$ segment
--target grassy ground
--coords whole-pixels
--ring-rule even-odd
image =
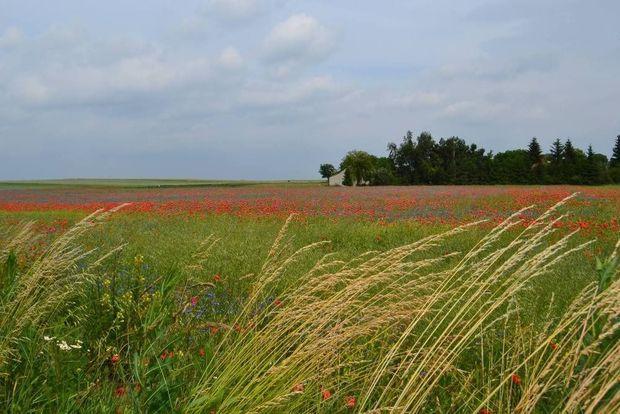
[[[290,223],[282,250],[272,248],[284,221],[280,215],[260,217],[225,214],[187,214],[115,213],[103,223],[77,235],[67,246],[79,246],[97,256],[124,246],[92,269],[93,258],[73,257],[71,251],[48,249],[86,214],[80,211],[28,211],[0,213],[4,270],[1,288],[4,321],[23,318],[27,323],[2,330],[4,348],[0,358],[0,399],[6,411],[91,412],[103,411],[206,412],[343,412],[383,407],[402,412],[513,412],[531,393],[542,397],[532,405],[534,413],[567,408],[570,398],[558,391],[559,384],[576,394],[584,371],[573,367],[564,383],[553,376],[561,371],[541,371],[547,362],[536,345],[561,342],[551,334],[565,315],[572,315],[581,290],[600,283],[601,271],[596,269],[596,257],[603,259],[612,254],[617,236],[614,231],[581,232],[563,246],[566,250],[597,238],[596,242],[566,256],[545,271],[537,271],[552,258],[505,270],[503,277],[516,282],[531,270],[536,276],[517,286],[489,281],[481,290],[457,296],[456,291],[480,284],[480,279],[469,279],[492,259],[482,259],[463,274],[463,282],[439,288],[447,270],[458,269],[464,254],[475,248],[493,226],[480,225],[438,241],[434,248],[411,248],[406,257],[398,256],[398,247],[454,229],[454,223],[425,224],[415,220],[373,221],[351,217],[299,216]],[[491,264],[489,270],[513,259],[530,243],[538,246],[524,257],[534,257],[536,252],[552,250],[570,230],[560,227],[555,234],[545,234],[538,243],[520,224],[499,235],[491,252],[521,236],[525,242]],[[395,266],[384,268],[376,261],[368,268],[359,262],[311,277],[308,273],[324,255],[345,262],[373,250]],[[456,322],[452,325],[436,318],[451,299],[461,304],[473,320],[480,319],[463,344],[453,341],[470,319],[446,310]],[[53,302],[44,308],[45,300],[32,302],[33,312],[45,319],[33,318],[18,299],[21,279],[35,278],[44,288],[29,291]],[[615,203],[594,207],[590,203],[578,205],[580,217],[619,217]],[[269,260],[283,264],[298,248],[321,241],[331,241],[314,247],[280,272]],[[35,220],[34,235],[10,247],[20,222]],[[306,292],[315,292],[316,283],[331,275],[339,275],[331,288],[301,300],[300,286],[307,286]],[[618,384],[612,386],[600,399],[612,407],[618,404]],[[430,355],[444,355],[446,348],[454,349],[454,357],[437,360],[411,350],[428,349]],[[617,330],[608,335],[604,355],[617,349]],[[425,360],[425,368],[412,373],[402,367],[408,357],[413,365]],[[411,265],[453,254],[416,272]],[[361,333],[350,338],[335,328],[341,323]],[[62,264],[44,273],[41,256]],[[432,392],[428,394],[407,378],[415,378]],[[609,333],[603,327],[591,330],[594,337]],[[569,322],[557,338],[571,336]],[[284,328],[278,312],[287,315],[290,326]],[[424,308],[428,318],[412,323]],[[562,346],[569,356],[577,348],[568,344]],[[381,371],[375,363],[385,360],[389,369]],[[390,379],[391,371],[403,378],[403,383]],[[204,241],[215,242],[204,256]],[[387,351],[397,343],[401,348],[391,356]],[[308,349],[316,349],[310,356],[296,356]],[[365,291],[357,284],[362,282],[374,285]],[[77,348],[63,351],[62,341]],[[362,291],[345,300],[346,292]],[[310,324],[325,318],[326,326]],[[553,384],[540,391],[540,382]],[[429,325],[441,330],[430,334]],[[617,364],[617,354],[608,362]],[[510,376],[519,371],[519,381]],[[271,349],[263,356],[260,349]]]

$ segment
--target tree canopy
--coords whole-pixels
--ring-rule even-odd
[[[347,153],[340,164],[340,169],[345,169],[345,184],[363,184],[378,185],[399,184],[403,185],[420,184],[601,184],[613,182],[620,183],[620,134],[616,138],[612,156],[609,161],[604,154],[596,153],[590,145],[586,152],[574,147],[569,138],[563,144],[560,139],[556,139],[551,146],[548,153],[544,153],[536,137],[532,138],[526,148],[509,150],[495,154],[455,136],[436,141],[430,132],[422,132],[416,138],[411,131],[407,131],[400,143],[389,142],[387,148],[388,152],[387,157],[378,157],[363,151],[355,150]],[[329,176],[336,172],[332,164],[322,164],[319,171],[323,177]]]

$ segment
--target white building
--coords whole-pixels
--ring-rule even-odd
[[[345,173],[345,169],[344,169],[339,172],[333,175],[328,178],[328,185],[331,186],[341,186],[345,185],[343,184]]]

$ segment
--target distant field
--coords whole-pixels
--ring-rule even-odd
[[[553,331],[567,315],[580,314],[570,305],[583,290],[601,285],[601,261],[612,253],[620,231],[620,187],[526,186],[470,186],[334,188],[313,182],[277,183],[171,180],[66,180],[49,182],[0,184],[0,303],[3,307],[0,349],[0,406],[4,411],[167,412],[347,412],[387,407],[404,398],[411,407],[433,407],[419,412],[512,412],[524,395],[540,395],[534,412],[562,411],[568,394],[582,383],[581,371],[566,362],[585,345],[579,341],[582,318],[565,324],[562,333]],[[74,224],[96,209],[110,209],[123,203],[132,203],[95,226],[83,228],[64,249],[64,239]],[[592,325],[591,337],[605,336],[596,358],[602,358],[617,348],[617,333],[608,333],[603,322]],[[485,222],[417,247],[416,242],[475,221]],[[71,245],[93,251],[94,257],[124,247],[93,267],[94,260],[72,252]],[[613,312],[602,288],[598,294],[588,290],[587,298],[602,307],[601,314]],[[538,216],[557,202],[577,192],[576,196],[537,223]],[[32,236],[18,238],[18,228],[33,219]],[[478,244],[497,225],[506,226],[487,244]],[[450,271],[460,275],[453,284],[444,284]],[[512,262],[500,275],[492,276],[492,270]],[[278,236],[279,229],[292,213],[286,232]],[[599,364],[598,359],[581,361],[579,367]],[[493,256],[512,241],[513,247],[500,256]],[[477,253],[463,264],[463,257],[473,248]],[[32,280],[32,292],[17,281]],[[507,224],[502,221],[522,208]],[[536,388],[549,380],[550,389]],[[33,312],[44,319],[30,319]]]
[[[59,180],[5,181],[0,183],[0,188],[33,188],[56,187],[96,187],[129,188],[151,188],[184,187],[220,186],[227,187],[267,184],[294,184],[298,185],[309,184],[317,184],[321,181],[305,180],[258,181],[248,180],[205,180],[183,179],[57,179]]]

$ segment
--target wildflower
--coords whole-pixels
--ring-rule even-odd
[[[513,384],[518,385],[522,384],[521,383],[521,379],[519,375],[515,373],[514,372],[511,376],[511,380]]]
[[[204,357],[206,354],[204,348],[200,348],[198,352],[200,357]]]
[[[220,329],[216,326],[210,326],[210,333],[213,335],[217,334],[219,330]]]
[[[479,412],[479,414],[492,414],[492,411],[490,409],[486,408],[482,408]]]
[[[555,351],[558,347],[558,344],[554,342],[550,342],[549,345],[551,348],[551,349]]]
[[[198,302],[198,300],[199,300],[197,296],[192,296],[190,300],[190,302],[192,306],[196,306]]]
[[[55,337],[51,337],[46,335],[45,337],[44,335],[44,340],[47,341],[51,341],[55,339]]]
[[[134,262],[136,266],[140,266],[143,263],[144,259],[143,255],[136,255],[134,258]]]
[[[327,389],[323,389],[321,392],[322,396],[322,399],[325,400],[329,399],[332,395],[331,391]]]
[[[160,359],[163,360],[165,360],[168,356],[168,355],[167,351],[163,351],[161,355],[160,354]]]
[[[65,340],[57,342],[57,346],[62,350],[64,351],[68,351],[71,350],[70,344],[69,346]]]
[[[126,393],[126,391],[124,387],[122,386],[118,386],[115,391],[115,395],[118,397],[123,397]]]
[[[356,405],[356,397],[350,395],[345,397],[345,404],[347,408],[354,408]]]
[[[280,299],[276,298],[274,301],[274,305],[277,307],[281,306],[282,302]]]
[[[117,354],[115,354],[111,356],[110,361],[114,364],[118,363],[120,360],[120,356]]]
[[[215,274],[213,278],[214,282],[220,282],[221,280],[221,276],[219,274]]]
[[[297,393],[303,393],[305,388],[303,383],[298,383],[294,385],[292,389],[292,392]]]

